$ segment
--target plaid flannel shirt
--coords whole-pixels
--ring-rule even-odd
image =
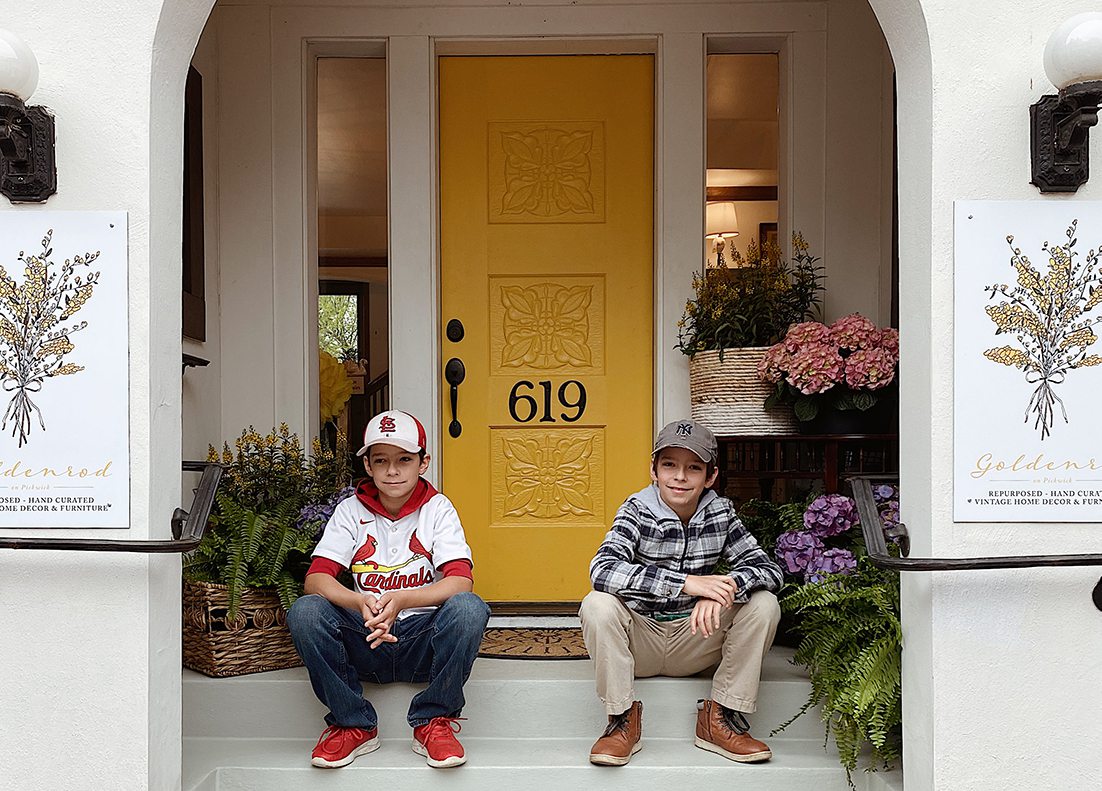
[[[686,575],[711,575],[721,559],[730,565],[729,575],[737,584],[736,602],[745,602],[754,590],[778,591],[782,583],[782,570],[761,548],[738,519],[731,501],[708,490],[702,496],[696,512],[687,525],[661,500],[656,487],[652,486],[631,496],[618,510],[611,528],[590,564],[590,575],[595,589],[620,596],[629,608],[644,614],[677,614],[690,612],[697,598],[682,593]]]

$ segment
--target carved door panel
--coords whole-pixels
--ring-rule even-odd
[[[465,377],[458,389],[459,437],[444,435],[442,451],[442,489],[456,504],[474,553],[477,592],[495,601],[578,601],[589,591],[588,563],[623,499],[646,484],[653,419],[653,60],[650,56],[446,57],[440,59],[440,122],[442,366],[453,356],[464,361]],[[463,338],[455,342],[446,330],[453,318],[463,323]],[[452,419],[449,388],[445,385],[442,407],[445,427]]]

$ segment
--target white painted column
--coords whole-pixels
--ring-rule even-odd
[[[388,39],[387,62],[388,79],[389,281],[390,388],[392,406],[412,413],[422,421],[427,432],[430,452],[440,446],[440,389],[437,245],[435,66],[431,39],[425,36],[395,36]],[[428,474],[435,480],[435,460]]]
[[[657,271],[655,300],[658,323],[654,334],[656,371],[655,416],[656,428],[670,421],[689,416],[688,358],[675,348],[678,338],[677,322],[681,319],[686,301],[693,295],[692,275],[703,270],[705,163],[705,142],[704,37],[699,33],[675,33],[662,36],[660,45],[656,123],[657,157],[656,187],[658,192],[656,226]]]
[[[277,380],[276,288],[273,207],[273,150],[270,27],[269,9],[257,6],[229,6],[216,11],[219,28],[219,168],[220,180],[219,245],[220,273],[222,430],[231,440],[250,424],[263,434],[281,419],[292,419],[277,412],[277,395],[282,389]],[[285,121],[296,124],[296,116]]]

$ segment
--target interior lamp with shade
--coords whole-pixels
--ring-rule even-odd
[[[739,232],[737,213],[734,203],[729,201],[708,203],[706,207],[706,239],[712,241],[717,255],[716,265],[720,267],[726,266],[723,251],[726,245],[726,237],[738,236]]]
[[[0,28],[0,192],[14,202],[42,202],[56,192],[56,173],[54,147],[54,118],[45,108],[25,105],[37,86],[39,74],[38,62],[29,46],[13,32]]]

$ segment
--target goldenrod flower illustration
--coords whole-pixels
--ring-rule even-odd
[[[21,287],[0,264],[0,380],[4,391],[13,394],[0,423],[0,430],[7,430],[9,422],[20,447],[28,441],[34,414],[42,430],[46,428],[42,412],[32,399],[32,394],[40,392],[45,382],[52,377],[71,375],[84,370],[83,366],[63,360],[75,347],[70,337],[87,327],[87,321],[70,323],[69,319],[87,303],[99,282],[100,272],[90,272],[86,275],[77,274],[79,269],[88,267],[99,257],[99,252],[76,255],[58,267],[50,258],[53,252],[51,245],[53,230],[49,229],[42,240],[42,253],[26,255],[21,251],[18,258],[25,270]]]
[[[1069,420],[1063,402],[1052,388],[1063,383],[1071,370],[1102,365],[1102,356],[1087,352],[1099,339],[1092,327],[1102,323],[1102,315],[1088,316],[1102,301],[1102,276],[1098,265],[1102,249],[1089,251],[1081,263],[1075,250],[1077,220],[1073,220],[1066,232],[1067,243],[1051,247],[1047,241],[1041,247],[1048,255],[1047,273],[1041,274],[1013,243],[1013,236],[1006,237],[1012,252],[1010,263],[1017,274],[1016,285],[996,284],[984,288],[992,300],[1001,295],[1006,300],[986,307],[985,311],[997,327],[996,334],[1014,334],[1021,347],[1007,345],[986,350],[983,355],[994,362],[1024,370],[1027,383],[1036,386],[1025,411],[1025,423],[1034,417],[1034,428],[1040,431],[1042,441],[1051,433],[1057,404],[1066,424]]]

